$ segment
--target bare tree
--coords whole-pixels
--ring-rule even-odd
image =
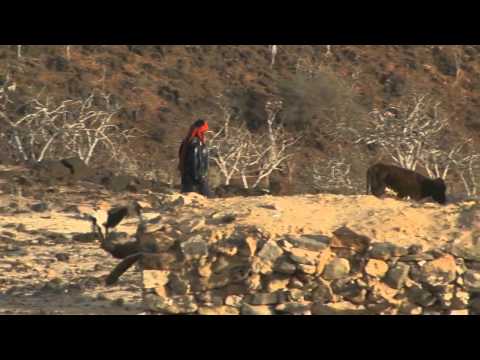
[[[22,58],[22,45],[17,45],[17,57],[18,59]]]
[[[332,55],[332,51],[331,49],[332,45],[326,45],[327,51],[325,55],[326,57],[330,57]]]
[[[352,166],[343,157],[338,159],[330,159],[316,164],[313,169],[313,183],[316,189],[325,192],[335,192],[340,191],[343,193],[355,192],[359,186],[354,181],[351,175]]]
[[[476,196],[478,193],[478,175],[480,171],[480,154],[475,154],[466,157],[459,162],[455,162],[457,172],[464,186],[464,188],[468,196]]]
[[[267,113],[267,127],[268,141],[259,147],[254,147],[256,151],[258,160],[260,158],[257,177],[253,185],[254,188],[258,186],[264,178],[268,180],[273,172],[283,170],[283,164],[294,155],[290,150],[301,138],[301,136],[295,137],[289,136],[285,131],[282,126],[276,125],[277,115],[281,110],[284,103],[280,100],[273,101],[268,101],[265,108]]]
[[[357,138],[356,143],[361,143],[380,146],[392,159],[395,162],[406,169],[415,170],[421,159],[425,159],[425,153],[431,153],[441,148],[441,136],[442,132],[448,125],[448,118],[442,114],[439,110],[440,103],[435,102],[425,95],[414,96],[412,104],[398,109],[393,108],[388,111],[383,111],[375,110],[371,113],[372,117],[372,121],[370,125],[362,135],[357,132]]]
[[[244,188],[256,188],[275,171],[282,171],[284,163],[293,155],[290,149],[299,139],[288,135],[281,126],[275,124],[276,117],[281,108],[281,102],[268,102],[266,106],[268,115],[267,122],[267,136],[253,134],[242,124],[234,127],[230,127],[231,117],[231,111],[225,104],[221,105],[224,112],[224,123],[222,127],[213,137],[210,142],[211,158],[219,168],[222,175],[225,179],[225,184],[229,185],[232,179],[238,176],[242,181]]]
[[[106,110],[99,110],[94,108],[93,103],[96,95],[92,94],[86,100],[71,103],[75,108],[72,112],[74,116],[70,117],[64,124],[64,141],[63,145],[71,152],[75,154],[87,164],[91,161],[92,156],[100,145],[103,145],[113,157],[117,157],[118,142],[124,140],[134,137],[134,129],[121,130],[118,125],[113,123],[113,119],[117,112],[111,108],[110,102],[110,98],[107,94],[104,99],[106,103]]]
[[[224,119],[221,129],[215,133],[210,141],[210,157],[216,164],[225,180],[225,185],[230,185],[232,178],[240,172],[240,165],[245,165],[243,161],[245,160],[246,156],[247,147],[250,146],[249,141],[251,135],[244,125],[231,128],[232,110],[228,105],[223,102],[223,98],[221,95],[218,105],[222,108]]]
[[[68,59],[70,62],[71,58],[71,45],[67,45],[65,47],[67,61]]]
[[[453,173],[457,173],[461,179],[468,195],[474,195],[477,191],[477,176],[479,169],[480,155],[471,148],[472,138],[447,147],[444,130],[448,127],[448,118],[440,111],[440,103],[434,101],[425,95],[420,96],[414,96],[411,104],[383,111],[376,110],[372,112],[372,124],[362,133],[356,132],[357,136],[356,143],[373,144],[378,145],[396,163],[405,169],[416,170],[419,165],[424,169],[431,178],[440,178],[446,180]]]
[[[434,151],[427,155],[427,159],[422,159],[422,164],[430,177],[441,178],[445,180],[450,173],[456,173],[460,178],[464,187],[465,192],[469,196],[477,195],[478,182],[477,180],[480,169],[480,154],[472,148],[473,140],[468,138],[467,140],[456,145],[449,151]]]
[[[269,46],[271,53],[271,67],[273,68],[275,64],[276,58],[278,51],[278,46],[276,45],[271,45]]]
[[[104,96],[103,110],[93,105],[96,95],[92,94],[83,100],[64,100],[57,106],[47,98],[44,102],[39,97],[29,100],[25,106],[28,110],[27,114],[17,119],[14,115],[10,115],[8,108],[12,103],[4,89],[0,93],[0,117],[7,126],[6,137],[21,159],[25,161],[31,160],[39,162],[45,159],[47,155],[58,156],[76,155],[88,165],[95,154],[101,146],[113,157],[117,156],[119,144],[123,141],[127,140],[134,135],[134,129],[123,130],[113,123],[113,119],[117,111],[110,106],[108,96]]]

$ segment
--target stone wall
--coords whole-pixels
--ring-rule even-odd
[[[480,314],[480,249],[450,246],[445,248],[425,251],[419,246],[403,248],[390,243],[378,243],[345,227],[337,230],[332,237],[318,236],[288,237],[274,239],[257,228],[232,225],[232,232],[227,236],[220,234],[195,232],[195,224],[188,224],[193,233],[173,241],[171,234],[177,231],[169,226],[164,226],[151,232],[162,249],[161,253],[145,254],[140,265],[143,277],[143,293],[146,309],[151,312],[161,314],[240,315],[269,315],[278,314],[311,315],[377,314],[386,315],[400,314],[411,315],[448,314],[457,315]],[[223,215],[218,218],[222,221],[228,221],[228,216]]]

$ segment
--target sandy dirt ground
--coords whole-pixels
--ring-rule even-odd
[[[143,312],[141,294],[141,283],[138,269],[129,270],[117,285],[110,287],[104,286],[104,278],[118,262],[100,248],[98,241],[85,243],[72,240],[75,234],[91,232],[91,225],[81,214],[91,214],[103,222],[110,207],[129,199],[143,200],[143,205],[151,209],[146,212],[146,218],[161,216],[164,222],[178,222],[181,217],[207,217],[216,212],[229,212],[237,214],[235,225],[252,225],[258,227],[279,239],[284,235],[313,234],[331,235],[333,231],[344,225],[379,242],[387,241],[404,246],[420,244],[426,249],[454,243],[474,244],[476,240],[474,235],[477,203],[473,202],[463,202],[442,206],[431,203],[422,204],[390,198],[380,199],[370,196],[346,196],[326,195],[283,197],[236,198],[207,200],[197,195],[189,195],[183,205],[175,207],[174,211],[150,208],[150,196],[132,196],[114,197],[104,193],[92,191],[88,194],[79,189],[59,189],[56,197],[44,198],[50,209],[43,212],[34,212],[28,208],[38,200],[17,195],[7,194],[0,195],[0,207],[4,207],[0,214],[0,314],[139,314]],[[115,230],[134,234],[138,223],[135,219],[128,219]],[[206,223],[207,230],[221,231],[223,226]],[[79,212],[70,212],[65,209],[70,205],[77,205]],[[174,203],[181,195],[170,195],[170,202]]]

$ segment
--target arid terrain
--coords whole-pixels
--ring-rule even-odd
[[[269,45],[0,45],[0,314],[314,314],[480,314],[480,205],[478,199],[480,164],[480,45],[278,45],[276,56]],[[378,161],[392,163],[435,178],[446,180],[448,205],[397,199],[390,194],[380,199],[365,195],[366,168]],[[203,117],[211,126],[206,138],[210,151],[209,182],[215,196],[179,195],[178,148],[192,122]],[[141,205],[144,219],[126,218],[104,240],[92,227],[92,216],[102,225],[110,209],[136,202]],[[133,243],[135,264],[112,285],[106,286],[110,271],[122,263],[105,250],[106,241]]]
[[[86,214],[94,216],[103,224],[110,208],[134,200],[138,201],[144,209],[145,220],[156,219],[156,223],[172,227],[170,234],[182,242],[197,234],[214,242],[229,238],[237,229],[254,229],[275,242],[287,237],[320,236],[331,237],[338,228],[346,227],[371,239],[371,245],[391,243],[401,249],[411,249],[413,245],[420,246],[423,253],[447,252],[457,246],[478,251],[477,201],[452,201],[446,206],[429,203],[417,203],[390,198],[380,199],[370,196],[313,195],[284,197],[235,197],[223,199],[207,199],[195,194],[184,196],[175,193],[159,194],[148,190],[137,193],[113,193],[100,186],[83,182],[49,188],[33,185],[30,189],[19,187],[16,193],[8,193],[3,178],[0,197],[0,313],[5,314],[141,314],[147,311],[142,298],[142,277],[138,266],[131,269],[113,286],[108,287],[104,283],[106,276],[118,262],[100,248],[98,239],[91,235],[91,223],[85,218]],[[127,218],[114,230],[134,236],[138,223],[136,218]],[[9,168],[1,168],[4,175],[9,173]],[[234,218],[223,221],[226,214]],[[339,253],[338,256],[348,257],[352,255]],[[476,259],[471,266],[479,266]]]

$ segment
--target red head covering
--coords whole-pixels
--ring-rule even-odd
[[[191,127],[187,135],[183,141],[180,147],[179,152],[179,170],[183,173],[184,168],[184,164],[186,153],[187,147],[186,145],[190,143],[194,138],[198,138],[205,145],[205,134],[209,129],[208,123],[203,120],[197,120]]]
[[[192,125],[192,126],[187,137],[188,141],[190,141],[195,137],[200,139],[203,144],[205,143],[205,134],[209,129],[208,123],[205,121],[201,120]]]

